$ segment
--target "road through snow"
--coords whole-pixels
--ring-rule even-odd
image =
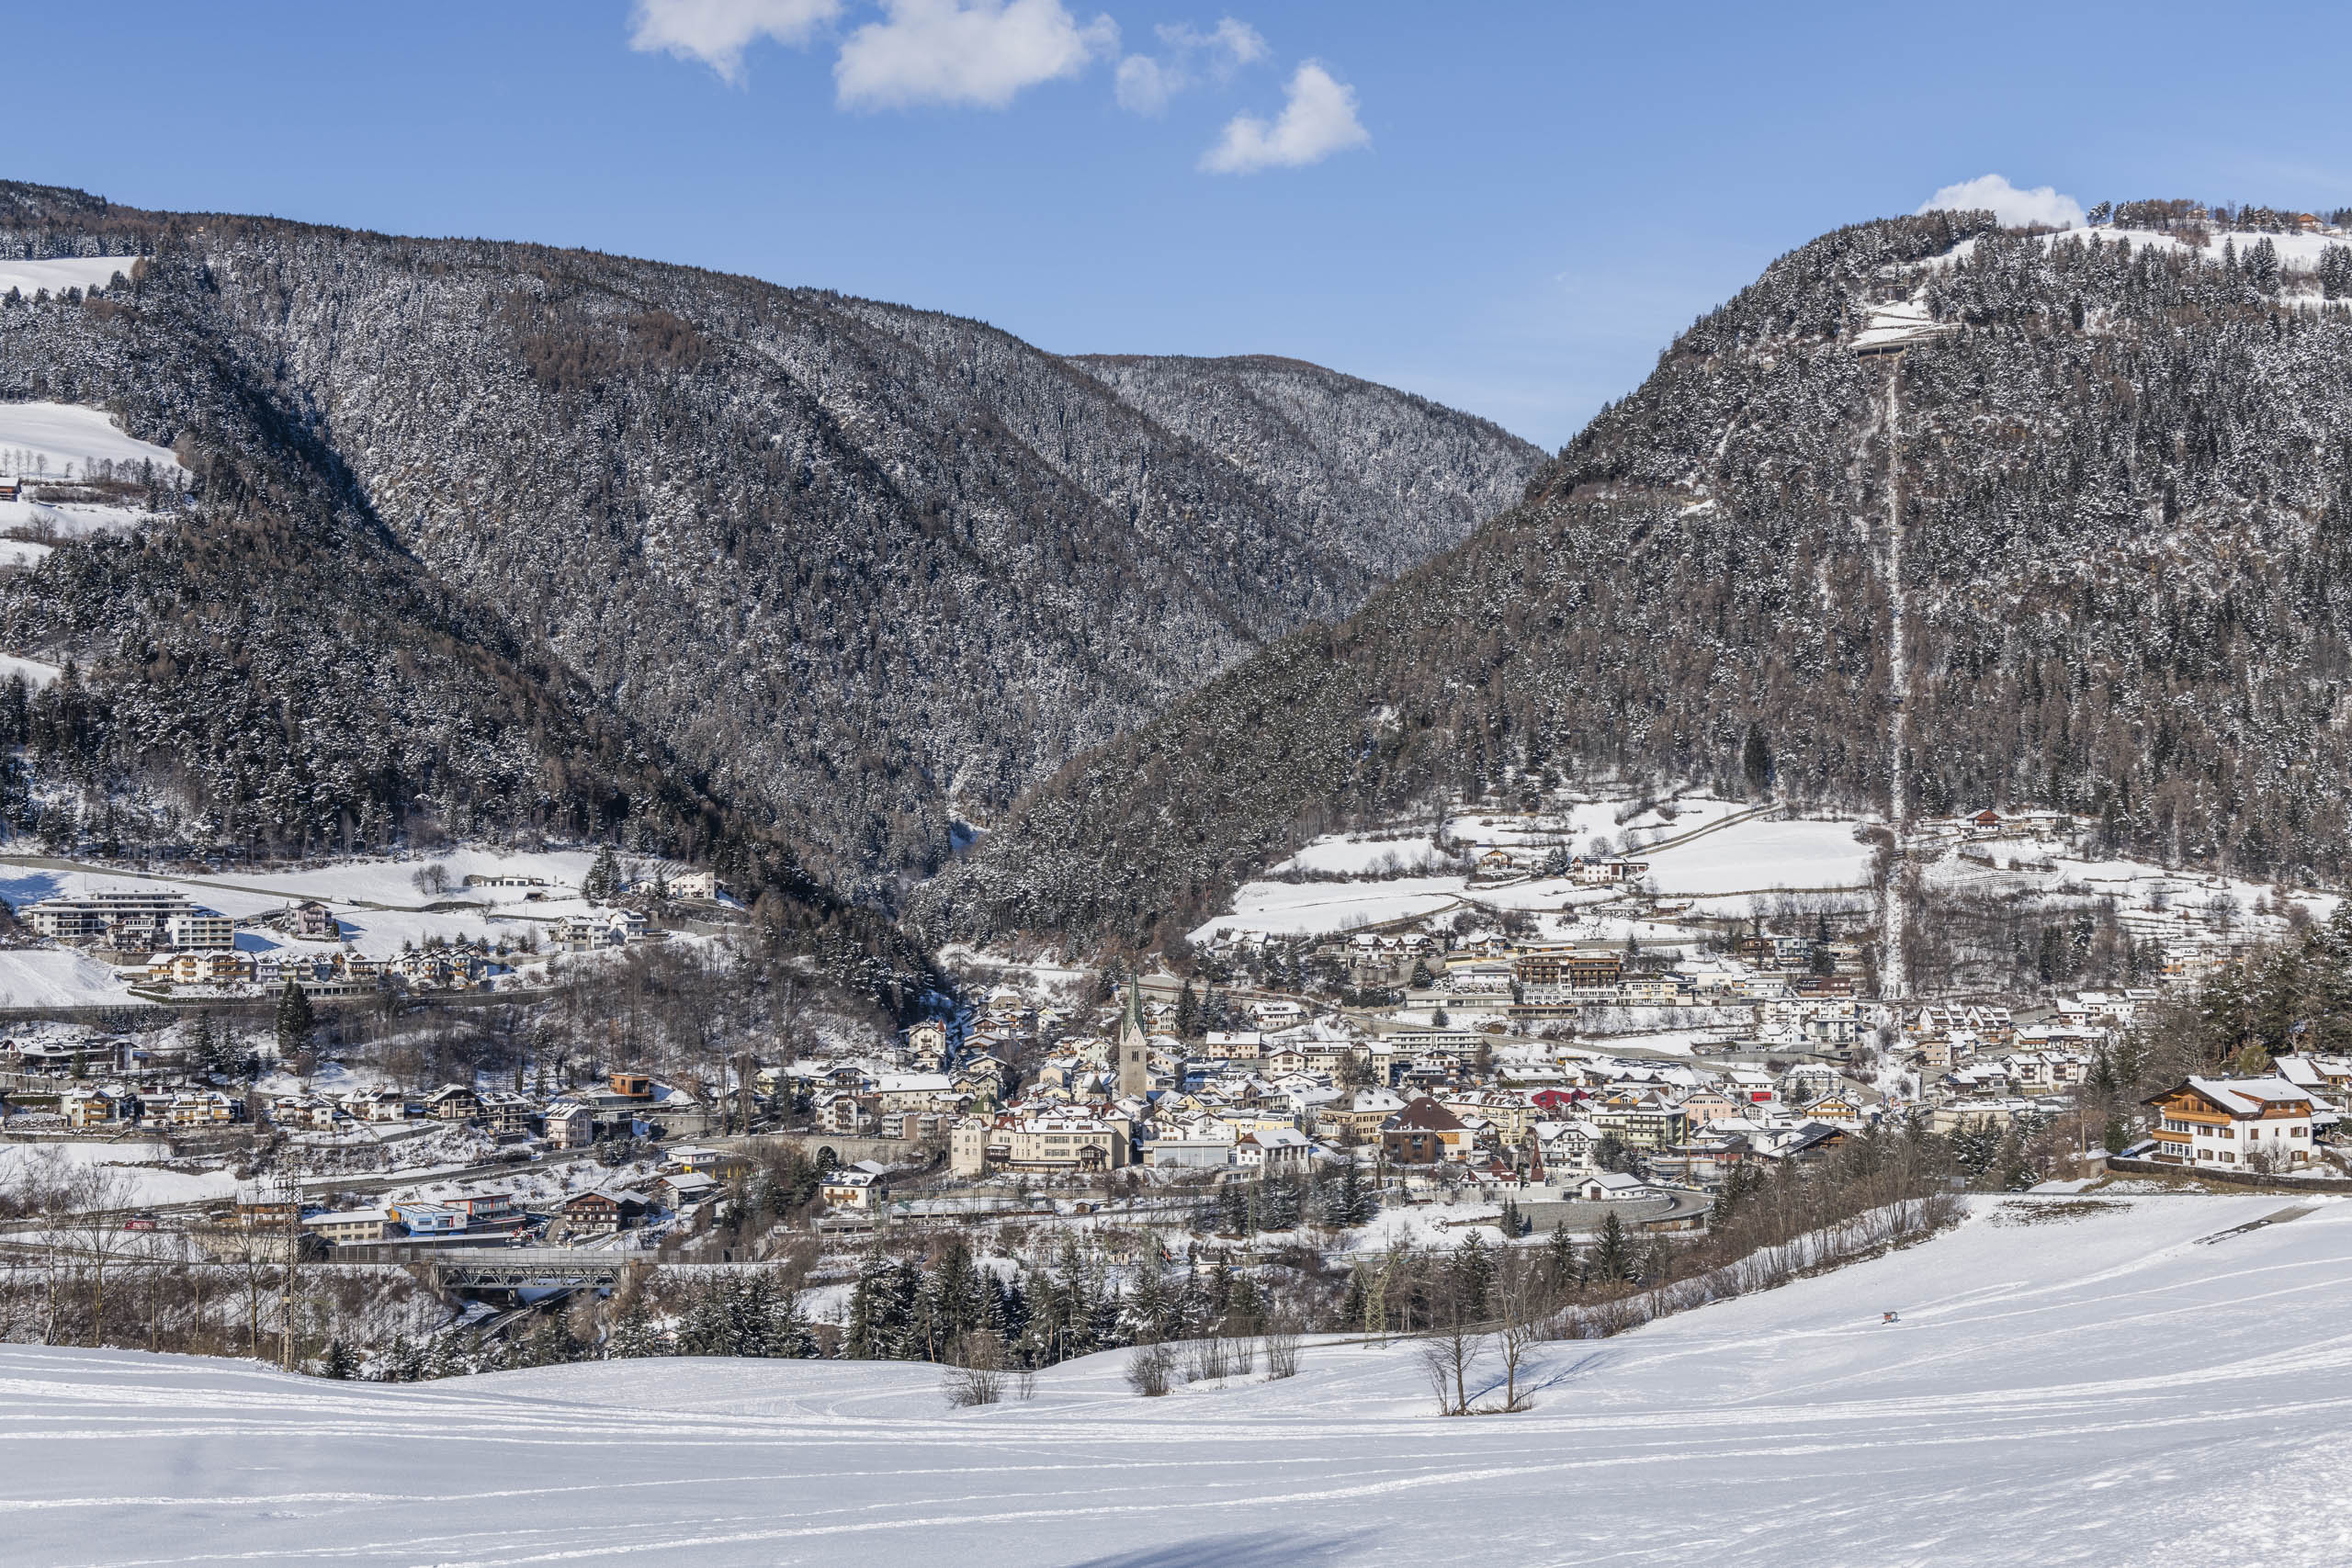
[[[1981,1201],[1966,1225],[1906,1253],[1663,1322],[1620,1339],[1548,1347],[1537,1409],[1519,1417],[1435,1419],[1408,1346],[1310,1346],[1300,1377],[1138,1401],[1119,1385],[1120,1356],[1096,1357],[1045,1374],[1035,1402],[951,1414],[927,1370],[901,1365],[683,1361],[607,1363],[401,1387],[311,1382],[235,1363],[19,1347],[0,1348],[0,1526],[18,1568],[229,1562],[787,1564],[949,1563],[957,1568],[1181,1568],[1468,1560],[1488,1564],[2322,1563],[2352,1548],[2340,1504],[2352,1472],[2340,1436],[2352,1407],[2352,1338],[2341,1308],[2352,1266],[2352,1204],[2327,1201],[2292,1221],[2195,1244],[2290,1206],[2278,1199],[2149,1198],[2028,1224],[2048,1202]]]

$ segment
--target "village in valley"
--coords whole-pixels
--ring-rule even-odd
[[[1445,1258],[1475,1234],[1578,1281],[1662,1280],[1781,1174],[1847,1170],[1902,1139],[1939,1139],[1962,1188],[2070,1192],[2337,1181],[2352,1060],[2304,1052],[2125,1098],[2146,1023],[2199,983],[2334,916],[2332,897],[2093,857],[2092,823],[1990,809],[1912,826],[1792,817],[1768,801],[1597,797],[1532,789],[1521,799],[1310,842],[1179,942],[1128,965],[1058,967],[1051,956],[949,953],[960,987],[896,1030],[837,1014],[761,1032],[695,1011],[675,976],[748,939],[747,913],[708,869],[576,851],[503,858],[484,852],[276,874],[20,870],[8,976],[79,976],[78,1005],[17,1007],[0,1060],[15,1313],[43,1264],[83,1268],[98,1226],[130,1235],[153,1269],[277,1269],[279,1315],[209,1331],[287,1364],[380,1377],[468,1370],[612,1340],[617,1314],[653,1314],[649,1344],[677,1345],[711,1264],[774,1263],[789,1280],[795,1353],[959,1359],[903,1327],[946,1253],[987,1258],[989,1359],[1030,1363],[1151,1337],[1137,1302],[1193,1292],[1192,1322],[1381,1326],[1436,1309],[1425,1282],[1373,1305],[1401,1258]],[[1077,1342],[1032,1320],[1037,1294],[1062,1275],[1091,1280],[1097,1322]]]

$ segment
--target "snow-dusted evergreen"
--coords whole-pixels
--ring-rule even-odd
[[[269,706],[313,660],[344,712],[315,715],[327,804],[309,815],[250,784],[191,792],[226,836],[381,835],[422,792],[456,830],[534,818],[549,788],[534,689],[626,725],[620,755],[667,753],[701,790],[782,828],[825,877],[881,897],[947,854],[954,815],[985,821],[1071,755],[1146,717],[1270,637],[1351,610],[1375,584],[1517,498],[1542,455],[1486,423],[1310,367],[1210,362],[1133,401],[1088,369],[969,321],[661,265],[521,245],[403,240],[271,221],[131,213],[18,186],[0,252],[126,249],[124,285],[91,298],[15,303],[0,320],[0,396],[107,402],[152,440],[183,443],[199,501],[187,538],[165,530],[119,560],[60,559],[10,592],[7,633],[25,647],[80,653],[113,701],[132,669],[150,670],[136,747],[178,725],[205,732],[202,762],[218,766]],[[196,631],[185,603],[137,625],[98,625],[88,605],[209,593],[226,514],[271,530],[309,518],[228,594],[268,634],[187,657],[164,644]],[[358,605],[433,624],[450,642],[333,622]],[[1186,407],[1207,399],[1252,411],[1245,432]],[[400,735],[424,735],[346,756],[350,734]],[[364,782],[396,767],[399,790]]]
[[[1238,878],[1324,828],[1406,810],[1442,788],[1476,797],[1523,773],[1709,784],[1850,808],[1888,804],[1894,711],[1887,484],[1898,477],[1906,682],[1901,768],[1911,808],[2053,806],[2098,818],[2109,846],[2283,875],[2343,874],[2352,757],[2340,725],[2352,626],[2352,312],[2335,299],[2346,253],[2322,249],[2316,276],[2296,276],[2267,237],[2194,249],[2167,237],[2000,233],[1986,214],[1935,214],[1843,229],[1792,253],[1673,344],[1646,384],[1577,436],[1532,501],[1378,594],[1351,620],[1281,642],[1041,788],[978,854],[927,888],[918,914],[932,935],[1146,939],[1209,911]],[[1875,314],[1923,323],[1902,359],[1898,427],[1889,440],[1890,361],[1853,351]]]

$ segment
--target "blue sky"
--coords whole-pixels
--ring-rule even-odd
[[[1839,223],[1916,209],[1939,187],[1990,174],[2090,202],[2154,195],[2352,207],[2352,139],[2343,130],[2352,28],[2343,6],[1975,5],[1972,7],[1234,1],[1228,7],[1108,0],[504,0],[376,6],[110,1],[99,17],[52,5],[13,15],[0,174],[79,186],[138,206],[262,212],[403,232],[496,236],[592,246],[942,309],[985,319],[1052,350],[1287,354],[1424,392],[1556,446],[1602,403],[1636,385],[1672,334],[1789,247]]]

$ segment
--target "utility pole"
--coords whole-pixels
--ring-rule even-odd
[[[294,1370],[293,1328],[294,1283],[300,1244],[300,1197],[299,1184],[290,1177],[282,1178],[281,1201],[284,1218],[282,1240],[280,1310],[281,1315],[281,1370],[290,1372]]]

